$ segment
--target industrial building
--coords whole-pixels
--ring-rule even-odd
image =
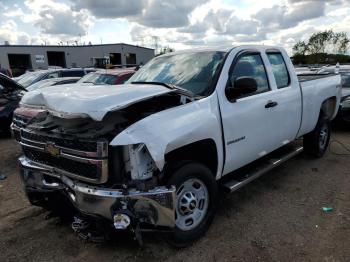
[[[0,68],[11,69],[14,75],[18,75],[29,69],[46,69],[50,66],[57,66],[65,68],[80,67],[104,67],[108,64],[119,66],[133,66],[145,63],[154,57],[154,49],[120,43],[116,44],[86,45],[67,45],[69,46],[61,45],[54,46],[50,45],[0,45]]]

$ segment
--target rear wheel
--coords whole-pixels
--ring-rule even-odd
[[[322,157],[325,153],[329,145],[330,140],[331,130],[330,121],[321,113],[317,124],[314,130],[310,133],[304,136],[304,141],[303,143],[305,152],[314,157]]]
[[[192,162],[188,162],[176,170],[170,177],[167,184],[176,186],[176,200],[175,207],[176,225],[174,231],[170,237],[170,243],[178,247],[185,247],[201,237],[208,229],[215,215],[218,197],[217,183],[211,171],[205,166],[201,164]]]

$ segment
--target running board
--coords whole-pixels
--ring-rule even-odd
[[[238,175],[236,171],[232,180],[226,181],[221,185],[231,193],[237,190],[256,179],[290,159],[297,155],[303,151],[303,146],[297,146],[299,147],[294,147],[283,150],[286,151],[276,157],[276,152],[271,155],[270,157],[266,157],[264,160],[260,161],[258,165],[255,164],[255,168],[251,169],[252,170],[247,170],[247,168],[242,168],[245,169],[242,173],[238,171]]]

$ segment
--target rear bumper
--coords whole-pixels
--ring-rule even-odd
[[[75,181],[63,175],[55,174],[51,170],[44,166],[29,160],[25,157],[20,157],[19,162],[21,169],[21,177],[27,193],[36,193],[59,192],[65,195],[71,202],[76,209],[83,214],[106,219],[112,221],[115,214],[127,212],[132,214],[133,219],[138,220],[135,222],[157,226],[174,228],[175,224],[175,211],[174,207],[175,195],[175,188],[157,187],[151,190],[143,192],[132,189],[111,189],[93,186]]]

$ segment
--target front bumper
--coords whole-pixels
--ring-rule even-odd
[[[108,220],[112,221],[115,214],[127,212],[132,214],[132,218],[138,223],[171,228],[175,227],[175,188],[157,187],[151,190],[144,192],[138,191],[135,189],[111,189],[93,186],[86,184],[74,181],[64,175],[52,173],[52,170],[45,166],[34,162],[24,157],[20,157],[19,162],[21,169],[21,177],[25,186],[26,192],[48,193],[49,192],[59,192],[67,196],[75,208],[85,215],[104,218]]]

